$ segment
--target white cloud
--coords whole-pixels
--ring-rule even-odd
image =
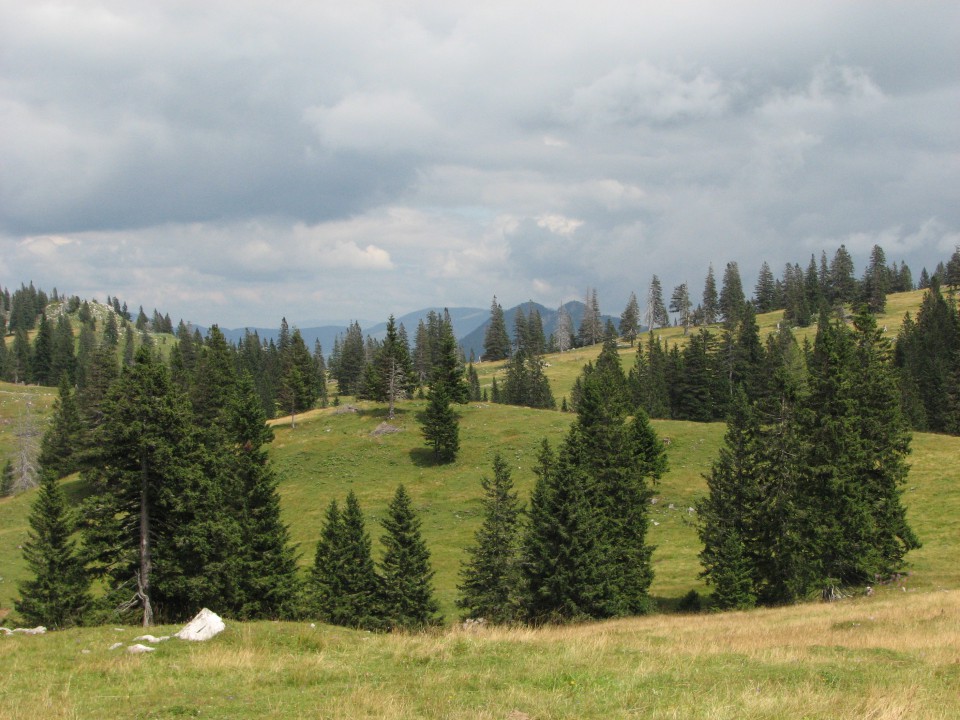
[[[429,113],[417,100],[406,93],[398,92],[358,93],[350,95],[331,107],[315,106],[304,111],[304,120],[314,128],[324,145],[331,150],[351,150],[397,152],[423,149],[438,138],[439,126]]]
[[[555,234],[568,236],[573,234],[584,224],[582,220],[567,217],[557,214],[544,214],[536,218],[536,222],[538,227],[544,228]]]

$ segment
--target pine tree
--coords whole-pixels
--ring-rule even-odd
[[[830,294],[829,299],[836,307],[854,301],[857,294],[857,282],[854,276],[854,266],[852,258],[843,244],[836,252],[829,268],[830,278]]]
[[[732,261],[727,263],[724,273],[719,299],[719,311],[725,327],[731,329],[737,326],[743,313],[743,309],[746,303],[737,262]]]
[[[647,298],[646,324],[649,329],[653,329],[657,327],[664,327],[669,325],[669,316],[663,300],[662,286],[658,277],[654,275],[651,282]]]
[[[718,296],[712,263],[708,268],[708,272],[705,281],[701,304],[702,322],[707,325],[716,323],[720,312]]]
[[[433,597],[432,580],[434,574],[430,566],[430,556],[421,534],[421,523],[413,511],[411,499],[404,486],[400,484],[387,510],[387,515],[382,522],[385,533],[381,538],[384,552],[380,565],[380,573],[382,580],[382,611],[385,624],[392,629],[420,629],[440,622],[439,605]]]
[[[620,318],[619,331],[621,336],[628,340],[632,348],[639,332],[640,312],[638,302],[635,293],[631,292],[628,302]]]
[[[519,619],[520,608],[519,523],[522,511],[513,485],[509,467],[498,452],[493,459],[494,479],[482,478],[481,483],[484,494],[482,501],[483,521],[475,536],[475,544],[466,550],[468,558],[461,569],[457,606],[464,611],[464,618],[481,618],[497,624],[512,623]]]
[[[13,494],[15,483],[15,473],[12,459],[7,459],[0,475],[0,497],[7,497]]]
[[[755,302],[758,313],[765,313],[770,312],[777,308],[777,303],[775,279],[767,262],[763,261],[759,272],[758,281],[754,293]]]
[[[428,404],[420,419],[424,437],[427,445],[433,449],[435,459],[440,462],[452,462],[456,457],[459,447],[459,417],[456,411],[452,408],[446,385],[441,383],[430,389]]]
[[[71,539],[74,523],[64,495],[55,476],[45,472],[29,518],[31,530],[23,547],[24,558],[34,577],[18,586],[21,598],[15,602],[15,608],[25,621],[32,625],[42,625],[58,629],[82,623],[91,600],[88,590],[90,581],[75,550],[75,542]]]
[[[593,345],[600,341],[602,334],[602,324],[601,315],[596,288],[588,291],[584,301],[584,314],[578,332],[578,345],[585,346]]]
[[[558,458],[544,439],[534,471],[537,479],[532,496],[521,551],[524,586],[523,611],[526,621],[537,624],[568,621],[605,616],[602,559],[596,511],[589,502],[588,481],[586,474],[563,457]]]
[[[140,608],[143,625],[153,624],[156,609],[169,621],[182,618],[199,606],[221,600],[220,588],[211,588],[206,565],[210,538],[203,535],[212,523],[217,525],[216,514],[205,519],[203,514],[224,507],[224,498],[209,496],[210,485],[202,475],[196,438],[185,399],[175,393],[166,369],[142,347],[133,366],[125,369],[119,381],[111,387],[102,405],[103,420],[94,432],[94,451],[84,476],[94,493],[86,501],[84,543],[88,558],[107,585],[106,602],[131,609]]]
[[[379,616],[379,581],[372,558],[370,538],[365,529],[363,514],[353,491],[348,494],[345,510],[341,513],[335,501],[331,503],[317,548],[311,583],[316,609],[322,619],[333,624],[349,627],[376,629],[382,625]]]
[[[684,336],[688,333],[689,326],[692,322],[691,302],[686,282],[674,288],[671,296],[670,311],[678,314],[678,319],[679,323],[684,329]]]
[[[890,290],[891,282],[890,271],[886,264],[885,253],[879,245],[874,245],[868,266],[865,271],[861,286],[861,297],[869,311],[875,314],[882,313],[886,306],[886,295]]]
[[[38,460],[44,472],[60,478],[79,470],[79,457],[84,429],[74,394],[66,374],[61,375],[57,399],[54,403],[52,421],[42,439],[40,454]]]
[[[699,556],[704,569],[701,575],[715,588],[713,602],[718,609],[741,609],[750,607],[757,601],[752,574],[756,572],[743,539],[752,539],[756,534],[755,525],[759,521],[761,496],[759,488],[761,483],[760,427],[743,391],[739,390],[734,399],[723,446],[706,479],[709,494],[697,503],[698,534],[704,546]]]
[[[510,356],[510,343],[506,328],[503,310],[495,295],[491,304],[490,319],[484,337],[484,350],[483,359],[489,361],[501,360]]]
[[[226,461],[224,484],[229,490],[228,501],[231,514],[239,531],[235,552],[237,596],[234,606],[235,617],[246,619],[293,618],[297,612],[301,589],[295,549],[290,545],[289,530],[282,522],[277,479],[270,465],[266,447],[273,439],[273,431],[268,425],[251,377],[245,371],[238,379],[223,414],[228,454]]]

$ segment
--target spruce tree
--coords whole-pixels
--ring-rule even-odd
[[[76,400],[67,375],[63,374],[60,379],[57,399],[54,403],[52,421],[44,435],[38,460],[45,473],[52,473],[55,477],[60,478],[78,470],[80,466],[79,456],[84,430]]]
[[[631,292],[628,302],[620,318],[619,331],[621,336],[629,341],[632,348],[639,332],[640,318],[640,312],[638,302],[635,293]]]
[[[510,356],[510,342],[506,327],[503,309],[497,301],[495,295],[491,304],[490,318],[484,337],[484,349],[483,360],[490,361],[502,360]]]
[[[308,612],[324,622],[333,622],[334,606],[336,599],[343,593],[340,582],[341,574],[339,551],[343,532],[343,524],[338,502],[334,499],[328,505],[321,530],[307,584],[307,598]]]
[[[102,421],[94,431],[93,451],[84,476],[93,492],[86,502],[84,522],[84,546],[89,560],[106,584],[105,602],[114,607],[139,608],[143,625],[153,624],[156,611],[170,621],[181,619],[206,604],[220,601],[221,591],[208,585],[210,569],[205,563],[210,546],[204,531],[217,524],[216,516],[204,518],[204,513],[226,505],[223,497],[209,497],[210,484],[203,476],[198,444],[185,399],[174,391],[166,369],[144,348],[139,349],[134,365],[124,370],[120,380],[111,387],[102,405]]]
[[[265,445],[273,440],[273,431],[266,423],[266,419],[251,377],[245,371],[239,378],[223,415],[229,450],[224,481],[229,490],[228,500],[234,521],[239,528],[238,545],[236,549],[237,595],[234,612],[238,618],[293,618],[297,611],[301,588],[298,572],[296,550],[290,545],[289,530],[282,522],[279,496],[277,490],[278,481],[270,465]]]
[[[24,558],[33,577],[19,585],[20,599],[14,602],[16,610],[29,625],[42,625],[58,629],[82,623],[91,601],[88,590],[90,582],[83,565],[75,550],[75,543],[71,536],[74,529],[74,523],[64,495],[54,474],[44,473],[37,497],[32,507],[29,522],[31,529],[23,549]]]
[[[689,326],[692,322],[691,302],[687,285],[687,283],[682,283],[673,290],[670,303],[670,311],[678,314],[678,321],[684,330],[684,336],[688,333]]]
[[[522,512],[507,464],[498,452],[493,459],[493,479],[481,478],[481,484],[484,494],[482,501],[483,521],[475,536],[475,544],[466,550],[468,558],[461,569],[457,607],[464,611],[464,618],[480,618],[499,624],[516,622],[520,616],[520,567],[519,563],[520,517]]]
[[[552,623],[602,617],[606,616],[604,579],[597,512],[590,502],[587,475],[562,455],[558,458],[544,439],[534,471],[537,479],[531,499],[528,520],[522,543],[523,603],[524,619],[535,624]]]
[[[7,459],[3,466],[2,473],[0,476],[0,497],[7,497],[13,494],[15,482],[15,473],[12,459]]]
[[[719,312],[726,328],[735,328],[740,320],[746,302],[737,263],[732,261],[727,263],[724,273],[722,285],[719,297]]]
[[[708,271],[705,281],[701,304],[702,322],[707,325],[716,323],[720,312],[718,296],[715,278],[712,264],[708,266]]]
[[[381,538],[384,554],[380,563],[382,610],[384,622],[390,629],[420,629],[440,622],[439,605],[433,597],[432,580],[434,574],[430,566],[430,555],[421,535],[421,523],[413,511],[411,499],[404,486],[400,484],[387,510],[387,514],[382,523],[385,533]]]
[[[657,275],[653,275],[647,298],[646,324],[649,329],[653,329],[657,327],[664,327],[669,325],[669,316],[663,298],[662,286]]]
[[[459,417],[456,411],[452,408],[446,385],[441,383],[430,389],[427,407],[420,417],[423,435],[427,445],[432,448],[435,459],[441,462],[452,462],[456,457],[459,447]]]

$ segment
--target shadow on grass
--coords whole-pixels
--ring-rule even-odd
[[[441,466],[448,463],[440,459],[438,459],[432,450],[424,447],[425,448],[414,448],[409,451],[409,455],[414,465],[421,468]]]
[[[367,417],[376,418],[385,421],[389,421],[389,407],[377,407],[375,408],[360,408],[355,412],[361,417]],[[407,409],[395,408],[393,420],[401,420],[410,414],[410,410]]]

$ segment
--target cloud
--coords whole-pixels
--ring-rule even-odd
[[[348,150],[391,153],[418,150],[428,147],[430,142],[437,139],[440,128],[427,111],[415,99],[404,93],[360,93],[346,97],[332,107],[316,106],[304,110],[304,120],[314,128],[325,147],[333,151]]]
[[[586,86],[576,89],[563,114],[571,122],[587,121],[601,126],[611,124],[666,123],[672,121],[721,115],[728,107],[730,100],[722,82],[706,68],[686,77],[644,61],[631,66],[620,66]]]
[[[0,123],[0,283],[28,281],[103,297],[109,294],[206,323],[274,323],[283,314],[291,320],[377,318],[430,305],[487,305],[495,292],[505,305],[533,298],[552,306],[596,286],[605,305],[621,307],[657,273],[666,288],[687,279],[697,289],[708,264],[739,260],[745,278],[764,258],[776,267],[804,252],[833,251],[840,241],[865,254],[876,240],[914,265],[934,265],[953,245],[960,226],[960,127],[957,123],[960,4],[711,2],[551,4],[439,2],[269,3],[252,0],[168,4],[139,1],[85,6],[53,1],[0,4]]]

